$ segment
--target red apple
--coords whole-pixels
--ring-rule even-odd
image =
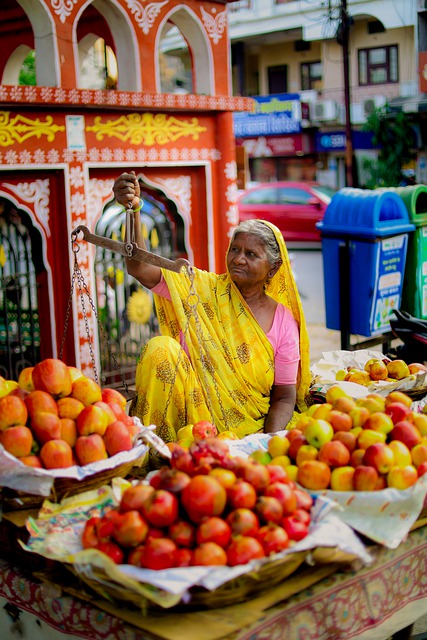
[[[56,414],[44,412],[41,412],[34,415],[31,419],[31,428],[39,444],[43,444],[50,440],[61,439],[61,422],[59,418]]]
[[[376,469],[378,473],[383,474],[387,473],[395,463],[393,451],[387,444],[379,442],[370,446],[366,449],[363,461],[364,465],[372,466]]]
[[[344,444],[347,448],[351,454],[356,448],[357,442],[357,438],[353,433],[345,431],[339,431],[334,434],[332,441],[338,440]]]
[[[125,397],[117,389],[109,388],[103,388],[101,391],[101,398],[104,403],[114,403],[119,404],[124,411],[126,406],[127,401]]]
[[[80,436],[86,436],[93,433],[97,433],[102,436],[103,436],[106,430],[108,422],[108,414],[100,407],[93,404],[87,406],[81,411],[76,420],[77,430]]]
[[[321,419],[316,419],[309,423],[304,431],[304,435],[309,444],[314,445],[318,450],[325,443],[331,440],[334,434],[334,431],[330,423],[325,420]]]
[[[69,444],[63,440],[59,439],[54,440],[50,440],[44,444],[40,451],[40,457],[46,469],[63,468],[67,468],[73,466],[73,459],[72,450]]]
[[[329,421],[335,433],[336,432],[347,432],[351,429],[353,425],[352,420],[348,413],[334,409],[330,412],[328,421]]]
[[[69,419],[76,420],[78,416],[84,408],[83,403],[76,399],[69,397],[60,398],[57,402],[57,413],[60,418],[65,418]]]
[[[318,460],[326,463],[331,467],[338,467],[345,466],[349,463],[350,457],[350,453],[347,447],[342,442],[335,440],[327,442],[320,447],[318,455]]]
[[[34,389],[44,391],[55,397],[64,397],[70,395],[72,387],[72,383],[70,373],[66,364],[61,360],[53,358],[47,358],[36,364],[32,372],[32,378]]]
[[[86,376],[81,376],[75,380],[72,384],[71,397],[78,399],[86,406],[88,406],[102,400],[102,394],[100,386],[92,379]]]
[[[79,465],[84,466],[108,458],[108,456],[103,439],[99,434],[94,433],[87,436],[79,436],[76,441],[74,449]]]
[[[381,432],[387,434],[392,431],[394,424],[391,416],[384,412],[378,412],[372,413],[364,425],[364,429],[370,429]]]
[[[394,402],[387,404],[385,409],[385,413],[390,416],[394,424],[396,424],[404,420],[408,420],[408,418],[412,413],[411,409],[406,405],[401,402]]]
[[[39,390],[35,390],[28,394],[25,399],[25,403],[29,416],[31,419],[38,413],[43,412],[58,415],[58,406],[54,399],[49,393]]]
[[[390,434],[390,440],[398,440],[404,443],[408,448],[410,450],[416,445],[421,443],[422,438],[417,428],[411,423],[404,420],[403,421],[396,423],[393,429]]]
[[[322,490],[328,488],[330,482],[331,472],[330,467],[325,463],[318,460],[308,460],[310,461],[305,461],[298,467],[297,478],[297,482],[307,489],[316,490]]]
[[[355,470],[353,477],[353,486],[355,491],[372,491],[376,490],[378,479],[378,473],[376,469],[372,466],[368,465],[359,465]]]
[[[26,405],[22,399],[16,396],[7,395],[0,398],[0,431],[3,431],[8,428],[14,426],[25,425],[27,421],[28,413]]]
[[[0,443],[3,445],[4,449],[17,458],[25,457],[30,455],[33,443],[33,436],[31,430],[25,426],[14,426],[0,432]]]
[[[201,440],[209,438],[213,438],[217,436],[218,432],[216,426],[212,423],[206,420],[202,420],[197,422],[193,425],[192,432],[194,440]]]
[[[115,421],[107,426],[106,430],[103,437],[108,455],[111,456],[123,451],[128,451],[132,449],[132,440],[127,426],[119,421]]]

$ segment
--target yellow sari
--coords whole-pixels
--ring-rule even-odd
[[[169,289],[171,300],[154,295],[161,336],[152,339],[144,347],[137,367],[136,382],[137,398],[131,413],[139,416],[144,424],[157,424],[157,434],[166,441],[175,440],[179,428],[203,420],[213,421],[219,431],[230,430],[240,438],[263,429],[264,420],[269,409],[271,388],[274,381],[274,355],[272,346],[236,287],[227,273],[219,275],[193,268],[192,275],[185,271],[179,273],[163,270],[163,275]],[[292,272],[286,247],[281,232],[273,225],[267,223],[273,230],[281,251],[282,265],[265,289],[269,296],[288,307],[299,324],[300,342],[300,362],[297,384],[297,405],[300,411],[306,409],[305,400],[310,382],[308,335],[300,299]],[[190,358],[179,345],[183,338]]]

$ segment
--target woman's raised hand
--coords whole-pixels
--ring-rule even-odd
[[[135,172],[123,173],[115,180],[113,187],[113,192],[117,202],[127,208],[129,203],[132,202],[132,207],[134,210],[138,209],[140,202],[140,189],[138,180],[137,180]]]

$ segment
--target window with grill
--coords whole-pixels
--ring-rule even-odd
[[[359,85],[375,85],[389,83],[396,83],[399,81],[398,66],[398,45],[389,46],[359,50],[358,57]]]
[[[319,60],[314,62],[305,62],[301,64],[301,90],[314,90],[321,91],[323,87],[323,81],[322,64]]]

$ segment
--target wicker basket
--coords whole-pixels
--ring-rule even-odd
[[[81,480],[66,478],[55,478],[51,493],[47,496],[34,495],[0,486],[2,507],[4,511],[13,511],[27,509],[35,509],[40,508],[45,500],[58,503],[65,498],[87,491],[94,489],[109,483],[114,477],[126,477],[132,474],[132,470],[137,463],[135,460],[130,460],[116,467],[98,472]]]
[[[138,608],[143,612],[164,610],[164,607],[187,611],[207,608],[212,609],[238,604],[258,595],[264,591],[276,586],[293,573],[301,566],[307,556],[307,551],[291,553],[282,558],[263,564],[259,569],[232,579],[216,589],[210,590],[200,587],[194,587],[190,588],[191,600],[187,603],[180,601],[171,607],[170,595],[148,585],[143,585],[152,591],[152,597],[142,596],[136,582],[134,590],[126,579],[126,586],[115,580],[100,568],[94,568],[90,571],[78,571],[74,565],[65,565],[75,575],[88,587],[102,597],[116,604],[125,603]]]

